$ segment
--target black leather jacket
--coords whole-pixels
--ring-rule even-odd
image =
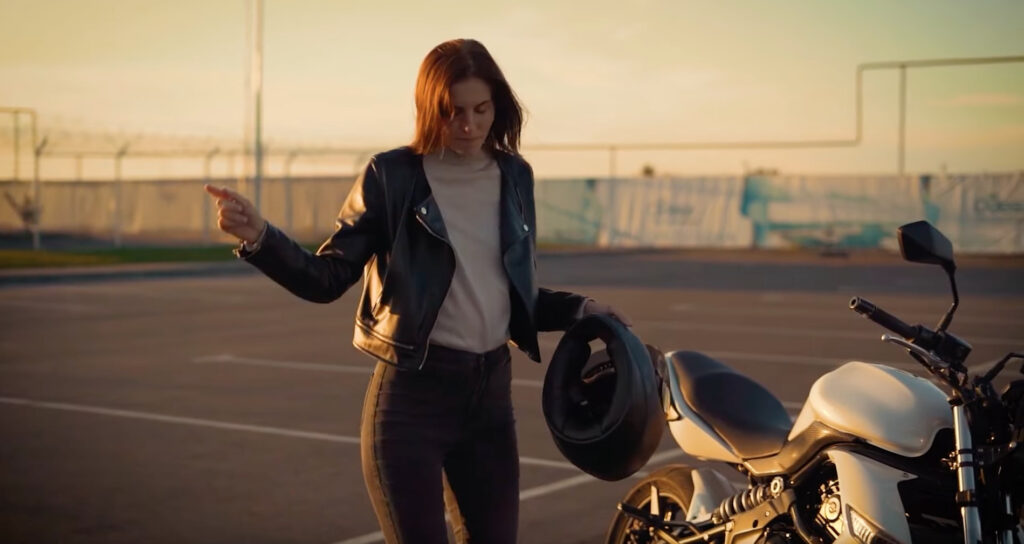
[[[422,156],[405,147],[375,155],[355,183],[339,213],[334,234],[313,255],[269,223],[261,245],[251,253],[240,247],[235,253],[300,298],[325,304],[338,298],[363,275],[364,283],[356,315],[353,345],[371,356],[404,368],[422,368],[428,349],[428,340],[454,274],[456,258],[422,166]],[[498,152],[494,155],[501,173],[500,232],[504,267],[510,283],[511,315],[509,329],[512,342],[534,360],[540,362],[537,331],[565,330],[573,323],[585,296],[539,288],[536,281],[536,222],[532,168],[520,157]]]

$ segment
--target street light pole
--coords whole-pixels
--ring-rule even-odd
[[[12,181],[18,181],[19,177],[20,145],[19,117],[17,112],[12,113],[13,121],[13,134],[14,156]]]
[[[40,231],[41,215],[42,210],[41,201],[41,192],[39,166],[41,156],[48,142],[48,138],[44,137],[38,144],[34,144],[33,179],[33,196],[32,200],[33,212],[32,231],[33,249],[37,251],[41,249]],[[37,135],[35,122],[33,118],[32,133],[32,142],[36,142]]]
[[[251,41],[249,45],[250,56],[249,77],[249,96],[252,101],[252,129],[253,163],[252,192],[253,204],[257,210],[261,210],[261,185],[263,170],[262,123],[262,72],[263,64],[262,60],[263,16],[264,0],[250,0],[251,18],[249,22],[251,29],[250,33]]]

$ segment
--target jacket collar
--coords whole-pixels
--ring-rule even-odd
[[[504,152],[496,151],[494,157],[501,173],[500,226],[501,245],[503,253],[514,244],[529,234],[529,226],[526,220],[523,200],[521,193],[521,183],[518,177],[514,162],[516,158]],[[423,167],[423,155],[414,153],[412,159],[414,166],[414,186],[412,198],[412,212],[424,226],[434,234],[450,244],[450,239],[439,208],[435,200]]]

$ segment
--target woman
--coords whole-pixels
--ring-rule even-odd
[[[312,255],[262,218],[247,199],[230,190],[205,187],[217,200],[220,228],[243,241],[235,253],[299,297],[323,303],[335,300],[363,275],[364,282],[355,322],[354,345],[377,360],[364,403],[361,428],[362,473],[387,542],[446,542],[442,477],[446,475],[470,540],[488,543],[516,542],[518,507],[518,457],[510,390],[511,376],[508,340],[539,363],[537,331],[564,330],[586,313],[608,313],[626,321],[611,308],[576,294],[539,289],[535,281],[535,217],[532,168],[518,153],[523,111],[489,52],[475,40],[452,40],[435,47],[422,62],[416,85],[416,131],[412,145],[375,155],[356,181],[339,214],[334,234]]]

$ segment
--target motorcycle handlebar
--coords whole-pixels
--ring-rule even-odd
[[[916,340],[920,333],[920,327],[912,326],[883,310],[867,300],[859,297],[853,297],[850,301],[850,308],[861,315],[871,320],[885,328],[896,333],[908,341],[912,341]]]

